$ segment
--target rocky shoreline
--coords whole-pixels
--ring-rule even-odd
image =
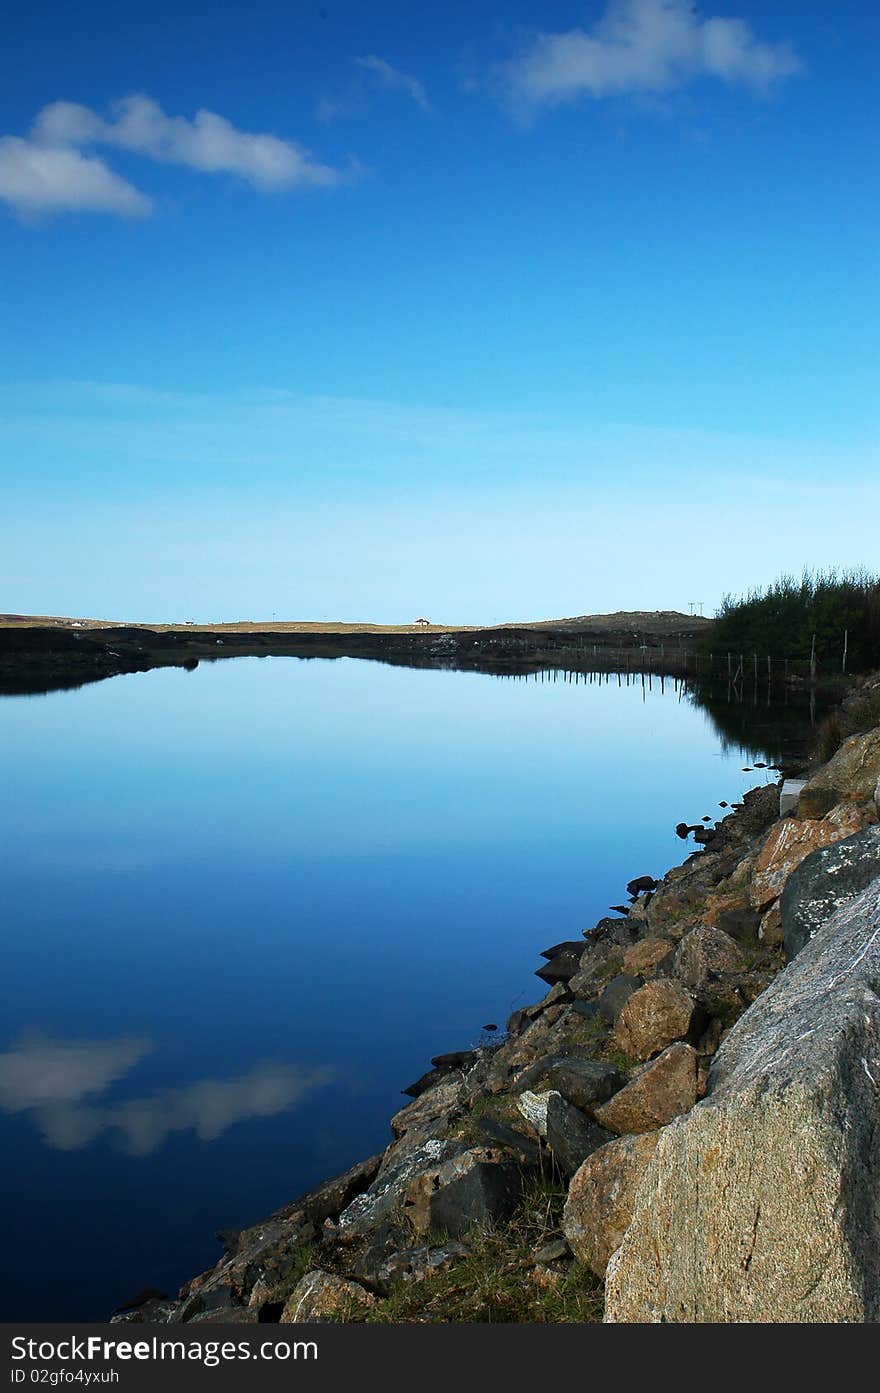
[[[405,1090],[410,1100],[391,1120],[389,1147],[241,1233],[223,1235],[226,1250],[215,1267],[189,1281],[173,1301],[155,1294],[113,1318],[124,1322],[295,1322],[352,1320],[871,1321],[880,1319],[880,1126],[880,724],[848,736],[828,761],[804,771],[803,781],[760,787],[704,834],[702,847],[661,879],[634,879],[626,911],[545,950],[538,975],[549,988],[540,1000],[513,1013],[502,1039],[432,1060],[430,1070]],[[874,678],[850,698],[872,712],[880,701],[880,679]]]

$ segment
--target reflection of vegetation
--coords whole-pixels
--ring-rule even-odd
[[[802,758],[813,744],[816,734],[816,722],[826,708],[819,698],[806,692],[784,690],[774,693],[769,703],[767,688],[756,691],[750,684],[702,683],[691,688],[688,694],[693,704],[708,714],[719,736],[724,750],[738,749],[745,759],[763,758],[775,764]]]
[[[751,590],[744,598],[725,597],[712,630],[703,641],[704,650],[810,661],[814,640],[817,663],[826,669],[841,670],[846,635],[847,671],[866,671],[880,663],[880,579],[862,570],[839,575],[833,571],[813,574],[806,570],[800,579],[783,575],[767,588]]]

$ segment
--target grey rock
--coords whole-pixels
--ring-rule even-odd
[[[811,853],[790,875],[780,901],[783,939],[787,961],[791,961],[837,909],[861,891],[880,874],[880,826],[873,825],[854,835]]]
[[[880,1320],[880,1158],[880,878],[838,910],[736,1024],[715,1059],[705,1101],[663,1130],[636,1197],[632,1221],[606,1275],[606,1320],[633,1322],[875,1322]]]
[[[577,1108],[573,1106],[557,1093],[550,1093],[548,1101],[546,1119],[547,1141],[560,1168],[565,1175],[573,1175],[586,1158],[599,1148],[614,1139],[614,1135],[598,1125]]]
[[[368,1233],[381,1223],[391,1218],[398,1205],[402,1204],[406,1188],[417,1177],[426,1171],[436,1169],[442,1162],[459,1154],[464,1148],[462,1143],[445,1139],[430,1139],[415,1149],[403,1155],[399,1161],[377,1177],[365,1192],[356,1197],[339,1216],[339,1235],[343,1240],[352,1239]]]
[[[532,1259],[537,1264],[544,1264],[562,1261],[570,1257],[571,1253],[567,1242],[563,1237],[549,1241],[533,1252]]]

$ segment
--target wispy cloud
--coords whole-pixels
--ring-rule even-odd
[[[422,82],[414,76],[396,68],[384,59],[373,54],[355,58],[354,63],[360,75],[348,84],[346,89],[332,96],[323,96],[317,104],[316,115],[318,120],[325,123],[340,117],[350,117],[364,114],[370,110],[373,89],[378,86],[386,90],[402,93],[413,101],[425,112],[431,109],[426,89]]]
[[[355,59],[358,67],[372,75],[384,88],[404,92],[423,110],[429,110],[429,102],[424,85],[413,76],[395,68],[385,60],[375,55],[369,55]]]
[[[496,72],[506,100],[528,110],[554,105],[586,95],[596,99],[625,94],[665,92],[705,77],[762,91],[801,70],[801,62],[788,43],[767,43],[758,39],[745,21],[738,18],[701,17],[690,0],[612,0],[593,28],[539,34],[518,59],[499,65]]]
[[[59,1150],[79,1150],[105,1132],[119,1135],[127,1152],[143,1157],[157,1150],[173,1132],[193,1130],[201,1141],[213,1141],[235,1123],[252,1118],[272,1116],[289,1110],[309,1092],[330,1082],[333,1074],[328,1069],[262,1064],[242,1075],[227,1079],[208,1079],[115,1104],[101,1103],[100,1096],[150,1052],[149,1042],[126,1038],[96,1042],[59,1040],[28,1033],[0,1056],[0,1112],[29,1114],[49,1146]]]
[[[98,211],[134,216],[150,213],[153,201],[110,168],[102,157],[87,152],[96,147],[109,147],[136,153],[156,162],[181,165],[203,173],[235,175],[262,192],[335,187],[344,178],[340,171],[316,160],[308,150],[294,142],[270,134],[241,131],[222,115],[199,109],[193,118],[167,115],[156,101],[140,93],[122,99],[111,108],[109,119],[80,104],[59,100],[41,109],[27,137],[0,136],[0,198],[22,216],[68,211]]]

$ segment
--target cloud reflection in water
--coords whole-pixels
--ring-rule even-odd
[[[159,1149],[171,1133],[191,1130],[203,1141],[213,1141],[236,1122],[287,1112],[311,1091],[329,1083],[334,1075],[330,1069],[296,1067],[269,1063],[257,1064],[247,1073],[228,1079],[207,1079],[116,1103],[103,1103],[99,1097],[152,1051],[148,1041],[126,1037],[96,1042],[53,1039],[33,1032],[21,1036],[0,1059],[0,1110],[6,1113],[28,1113],[49,1146],[59,1150],[77,1150],[105,1133],[117,1133],[128,1153],[143,1157]]]

